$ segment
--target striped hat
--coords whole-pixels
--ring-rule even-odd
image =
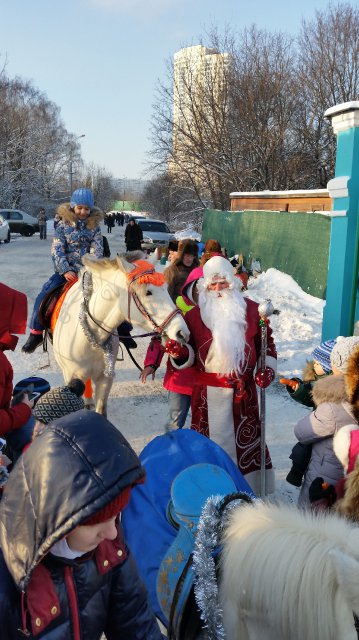
[[[336,343],[336,340],[329,340],[322,343],[313,350],[311,354],[312,359],[317,361],[321,366],[324,372],[327,374],[331,371],[331,363],[330,358],[332,350]]]

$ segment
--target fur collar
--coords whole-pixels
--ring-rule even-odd
[[[359,347],[353,353],[348,362],[348,366],[347,371],[344,377],[347,396],[349,401],[352,405],[354,417],[359,423]]]
[[[352,520],[357,524],[359,523],[359,459],[357,458],[355,466],[352,472],[349,473],[345,481],[345,490],[344,497],[335,504],[335,511],[341,515]]]
[[[75,227],[78,220],[73,212],[70,207],[70,203],[62,203],[58,208],[57,212],[57,216],[64,222]],[[95,229],[100,223],[103,219],[104,215],[100,209],[94,206],[91,211],[89,216],[86,221],[86,227],[91,230]]]
[[[314,367],[314,360],[309,360],[311,361],[307,361],[305,366],[303,370],[303,381],[305,382],[316,381],[318,376],[315,374]]]
[[[336,404],[340,404],[344,401],[349,401],[346,393],[344,377],[342,376],[326,376],[315,382],[312,389],[312,395],[315,405],[317,406],[325,402],[330,402]]]

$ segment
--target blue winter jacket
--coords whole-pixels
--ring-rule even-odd
[[[57,214],[57,222],[53,241],[51,251],[55,271],[62,275],[69,271],[79,272],[83,265],[81,259],[84,254],[91,253],[97,258],[103,258],[103,249],[102,232],[100,226],[100,221],[104,218],[100,210],[96,208],[92,209],[88,218],[82,221],[78,220],[68,204],[64,204],[59,207]]]
[[[56,421],[38,436],[14,467],[0,505],[0,640],[20,640],[25,637],[42,640],[100,640],[103,632],[108,640],[160,640],[162,636],[149,604],[146,588],[139,577],[134,559],[124,541],[121,527],[118,523],[118,537],[114,540],[103,540],[93,551],[71,561],[51,554],[53,545],[119,495],[127,487],[131,486],[144,479],[144,471],[136,455],[118,430],[102,416],[94,412],[84,410],[73,413]]]

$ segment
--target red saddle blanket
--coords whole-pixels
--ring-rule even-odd
[[[68,291],[77,280],[72,282],[66,282],[49,292],[41,303],[39,313],[40,319],[46,329],[49,330],[51,335],[52,335],[65,297]]]

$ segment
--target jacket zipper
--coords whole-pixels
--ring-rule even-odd
[[[65,566],[65,581],[68,593],[70,606],[71,615],[73,627],[74,636],[74,640],[81,640],[80,623],[78,605],[77,597],[74,583],[73,574],[73,569],[69,566]]]

